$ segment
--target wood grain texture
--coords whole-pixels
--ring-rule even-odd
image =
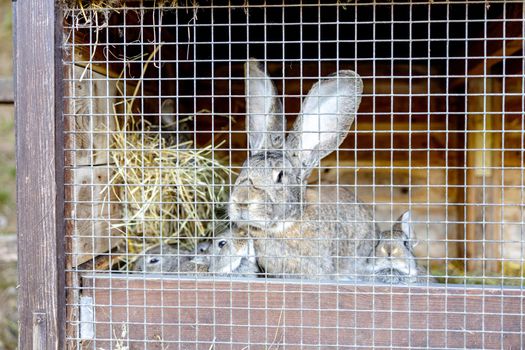
[[[118,230],[113,228],[112,224],[118,223],[121,217],[121,206],[114,187],[108,187],[111,178],[114,174],[114,168],[110,166],[85,166],[73,169],[65,169],[65,185],[68,189],[68,196],[66,200],[68,210],[65,214],[67,226],[67,238],[71,239],[71,249],[67,252],[72,254],[72,266],[76,266],[94,258],[98,255],[107,252],[122,240]]]
[[[117,93],[116,80],[111,80],[106,76],[92,71],[86,68],[73,66],[71,74],[73,80],[68,83],[68,93],[66,97],[70,113],[66,114],[65,121],[65,129],[66,165],[98,165],[111,163],[110,150],[115,129],[114,106]]]
[[[130,349],[162,349],[167,348],[190,349],[215,349],[260,349],[285,347],[289,349],[322,348],[422,348],[453,348],[520,349],[524,346],[521,334],[525,330],[523,290],[514,289],[446,287],[437,285],[428,286],[373,286],[369,285],[300,283],[276,281],[182,280],[170,279],[110,277],[106,276],[84,277],[84,295],[93,296],[96,336],[96,344],[88,339],[83,342],[84,349],[115,347],[118,342]]]
[[[62,182],[62,163],[63,156],[60,149],[61,125],[61,72],[56,70],[56,62],[61,62],[60,52],[55,44],[57,35],[62,32],[55,20],[63,15],[55,10],[55,0],[29,0],[13,2],[14,12],[15,54],[15,76],[16,92],[15,96],[17,168],[17,218],[19,270],[19,348],[25,350],[37,348],[58,349],[63,347],[64,304],[63,253],[63,206],[60,199],[63,195]],[[38,320],[45,320],[45,324],[40,322],[35,326],[35,314]],[[36,336],[39,344],[34,343]],[[40,333],[34,334],[37,329]]]

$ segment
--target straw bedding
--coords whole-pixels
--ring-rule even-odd
[[[211,146],[196,148],[191,140],[181,144],[169,144],[166,138],[145,120],[127,126],[117,120],[117,130],[115,134],[111,154],[116,169],[109,186],[116,192],[123,209],[123,221],[115,226],[120,230],[126,239],[129,254],[135,254],[149,247],[162,243],[178,244],[181,249],[193,249],[199,239],[211,236],[217,224],[215,220],[221,217],[222,205],[228,197],[225,185],[232,171],[222,164],[221,160],[214,157]]]

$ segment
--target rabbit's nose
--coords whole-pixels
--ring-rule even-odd
[[[243,202],[239,202],[241,203],[236,203],[240,216],[244,219],[249,219],[249,203]]]
[[[243,202],[239,202],[235,204],[238,206],[239,210],[243,211],[248,209],[249,207],[249,203]]]
[[[391,251],[391,256],[395,257],[399,257],[401,256],[401,252],[399,248],[400,247],[394,247]]]

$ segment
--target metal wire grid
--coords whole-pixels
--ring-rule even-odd
[[[65,21],[69,93],[65,98],[70,110],[66,114],[66,195],[69,248],[69,306],[74,315],[67,323],[79,332],[68,334],[69,345],[98,348],[207,347],[375,347],[385,336],[384,345],[399,348],[466,348],[473,335],[482,335],[476,344],[481,348],[493,346],[490,338],[518,337],[523,348],[523,301],[518,299],[519,310],[508,310],[505,305],[520,296],[501,298],[499,308],[472,310],[466,302],[470,296],[488,297],[487,286],[514,284],[517,291],[523,291],[524,121],[523,37],[515,34],[516,23],[522,34],[524,16],[508,13],[519,1],[490,5],[483,1],[427,4],[412,2],[400,4],[247,5],[242,7],[199,4],[167,8],[146,5],[69,11]],[[144,171],[125,164],[122,178],[141,170],[138,202],[126,183],[112,184],[114,151],[143,158],[163,148],[164,142],[194,141],[188,148],[176,147],[175,154],[202,149],[209,144],[211,161],[222,161],[226,167],[240,173],[249,150],[242,125],[246,114],[243,63],[255,56],[282,98],[284,114],[291,121],[298,113],[312,83],[336,71],[349,68],[359,73],[364,81],[362,103],[346,141],[334,151],[329,161],[314,169],[310,181],[317,193],[351,184],[359,200],[374,207],[372,219],[383,230],[390,230],[402,212],[409,209],[411,226],[419,242],[413,259],[423,267],[422,277],[436,276],[447,289],[437,290],[444,296],[442,308],[435,310],[431,293],[412,287],[398,289],[392,273],[386,275],[386,283],[370,282],[374,275],[363,278],[373,284],[371,303],[362,308],[354,303],[351,310],[335,307],[360,294],[350,288],[352,282],[326,282],[326,275],[318,274],[313,278],[298,275],[290,284],[319,296],[313,302],[307,293],[294,294],[290,285],[269,276],[252,277],[243,304],[235,305],[236,289],[245,277],[204,273],[181,277],[166,267],[155,273],[133,273],[132,261],[144,255],[125,242],[131,227],[121,226],[128,206],[150,204],[146,188],[167,188],[175,183],[149,183]],[[441,327],[431,328],[432,319],[451,312],[449,293],[463,297],[465,309],[451,311],[462,320],[464,332],[450,330],[447,317]],[[140,217],[134,227],[146,231],[149,222],[159,222],[162,241],[166,225],[180,231],[182,218],[178,212],[172,218]],[[184,218],[191,226],[203,221],[210,223],[208,233],[215,234],[233,225],[228,217]],[[173,253],[164,243],[148,262],[197,252],[195,248],[187,253],[178,245]],[[468,330],[473,311],[494,318],[489,325],[482,318],[481,329]],[[212,179],[209,188],[235,189],[236,174],[227,174],[224,185]],[[191,121],[168,128],[161,116],[192,117]],[[232,201],[226,197],[221,203],[196,198],[189,204],[212,206],[212,211]],[[157,204],[185,204],[179,194],[167,202],[163,189],[153,201]],[[160,237],[148,232],[137,240],[143,248]],[[510,329],[503,314],[517,315],[518,325]],[[380,246],[375,240],[369,264],[375,265]],[[184,186],[195,189],[200,168],[193,166],[193,181]],[[335,323],[325,326],[323,312],[336,314]],[[170,297],[170,292],[193,294],[192,300]],[[259,326],[263,324],[264,341],[248,328]],[[162,114],[163,101],[173,100],[173,110]],[[396,327],[396,317],[406,316],[408,327]],[[400,310],[394,306],[403,294],[409,302]],[[159,172],[174,170],[160,157]],[[359,326],[366,317],[358,311],[371,313],[371,324]],[[337,198],[329,198],[340,213],[344,204]],[[124,138],[124,148],[115,147],[114,136]],[[241,341],[233,336],[244,329],[247,337]],[[156,143],[144,147],[149,136],[157,137]],[[502,43],[499,51],[491,52],[494,41]],[[258,319],[252,311],[264,311],[264,320]],[[334,299],[333,304],[323,305],[323,296]],[[428,279],[418,283],[433,287],[435,282]],[[245,328],[234,321],[241,313]],[[201,280],[211,281],[207,284],[183,284]],[[211,319],[207,317],[204,306],[213,310]],[[387,309],[381,296],[390,295]],[[128,127],[133,120],[139,127],[133,130]],[[425,334],[423,344],[414,334]],[[522,48],[507,54],[514,44]],[[111,188],[119,188],[119,195],[111,194]],[[318,213],[318,222],[329,222]],[[128,129],[118,132],[116,124]],[[384,327],[385,315],[391,326]],[[298,296],[295,307],[288,306]],[[298,219],[307,225],[311,219]]]

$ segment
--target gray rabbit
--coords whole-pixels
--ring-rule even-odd
[[[197,255],[191,259],[181,264],[178,272],[182,275],[192,276],[198,274],[207,273],[209,270],[209,257],[206,255]]]
[[[210,263],[208,271],[220,275],[234,276],[256,277],[260,270],[256,260],[254,244],[253,240],[247,235],[245,231],[232,225],[231,228],[217,235],[213,240],[208,251]]]
[[[367,275],[363,277],[365,280],[391,284],[405,284],[418,282],[422,283],[435,281],[432,277],[426,277],[424,269],[418,266],[413,251],[414,244],[410,213],[408,211],[401,215],[391,230],[380,233],[373,252],[367,261]]]
[[[252,237],[259,264],[269,276],[344,279],[353,278],[364,268],[365,262],[371,251],[378,231],[373,219],[370,208],[357,201],[353,190],[340,186],[307,186],[307,179],[320,160],[338,148],[346,136],[353,122],[361,100],[363,86],[361,78],[354,71],[342,70],[321,80],[313,86],[302,104],[302,110],[285,140],[286,122],[281,102],[276,96],[276,89],[259,62],[251,59],[246,65],[246,88],[247,122],[250,156],[245,162],[231,193],[228,210],[230,219]]]
[[[180,148],[187,148],[188,146],[186,143],[191,140],[190,131],[188,124],[188,118],[184,119],[176,114],[176,110],[175,101],[172,99],[165,99],[161,105],[161,123],[163,132],[161,133],[162,137],[166,139],[167,146],[171,146],[176,145]]]
[[[147,250],[137,259],[133,265],[132,270],[136,272],[158,273],[163,272],[187,272],[195,269],[195,263],[191,261],[196,258],[195,253],[196,252],[179,249],[176,245],[161,244]],[[205,254],[210,244],[209,242],[202,242],[197,245],[196,250],[197,254]],[[206,264],[206,262],[201,259],[196,261],[198,261],[198,265]]]

